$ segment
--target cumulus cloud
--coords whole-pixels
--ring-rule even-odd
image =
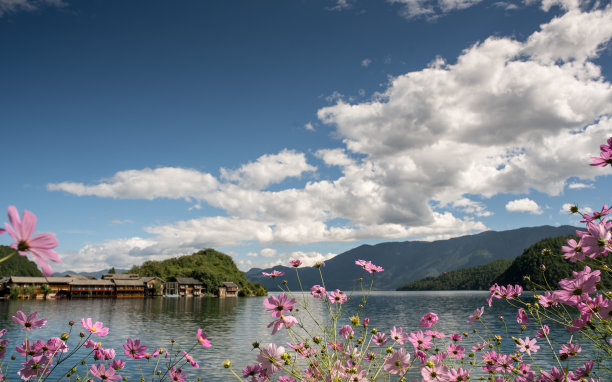
[[[284,150],[278,154],[261,156],[257,161],[246,164],[235,170],[221,169],[221,178],[229,181],[236,182],[241,186],[245,188],[263,189],[272,184],[281,182],[288,177],[299,177],[302,173],[315,171],[316,168],[308,164],[304,154],[289,150]]]
[[[67,6],[67,3],[61,0],[0,0],[0,17],[6,14],[21,12],[31,12],[39,10],[45,7],[54,7],[61,8]]]
[[[512,212],[527,212],[533,214],[542,214],[542,211],[539,205],[534,201],[528,198],[524,198],[522,199],[514,200],[507,203],[505,207],[507,211]]]
[[[465,9],[477,4],[483,0],[386,0],[390,3],[401,4],[401,9],[400,14],[408,19],[412,19],[420,17],[434,18],[453,11]]]
[[[145,228],[148,238],[107,242],[81,249],[84,255],[101,256],[105,248],[123,261],[183,253],[207,247],[231,247],[254,241],[269,249],[276,244],[299,244],[321,242],[408,238],[440,239],[486,230],[486,225],[477,219],[492,215],[486,207],[486,199],[498,194],[539,192],[558,196],[568,185],[568,178],[576,180],[573,184],[585,184],[603,173],[587,165],[589,158],[612,133],[612,87],[593,60],[612,37],[612,9],[608,7],[587,12],[574,8],[545,25],[523,41],[495,36],[466,48],[452,65],[440,57],[421,70],[391,78],[386,89],[372,99],[350,105],[337,92],[330,100],[336,104],[318,110],[319,121],[334,128],[344,147],[317,150],[313,155],[338,172],[331,178],[321,180],[305,154],[289,150],[263,156],[236,169],[221,169],[219,178],[193,169],[165,168],[122,171],[93,185],[67,181],[48,185],[48,189],[76,194],[115,198],[165,198],[194,200],[224,211],[224,216],[212,216]],[[526,197],[508,203],[507,210],[542,214],[540,206]],[[297,188],[283,187],[283,180],[302,177],[312,174]],[[263,252],[249,256],[248,260],[280,258],[280,253]],[[457,9],[470,2],[448,2],[444,9]],[[594,40],[583,46],[583,36],[592,33]]]
[[[309,122],[304,125],[304,128],[309,131],[315,131],[315,129],[312,123],[310,122]]]
[[[334,0],[334,3],[336,3],[332,6],[326,8],[329,10],[336,11],[340,11],[345,10],[351,8],[352,5],[350,4],[348,0]]]
[[[577,183],[570,183],[568,186],[568,188],[573,189],[580,189],[593,188],[595,187],[591,184]]]
[[[163,198],[177,199],[194,197],[198,198],[203,196],[208,192],[218,187],[219,183],[214,176],[191,169],[168,167],[162,167],[154,169],[130,170],[118,172],[111,178],[101,180],[97,185],[84,185],[83,183],[71,182],[52,183],[47,185],[47,189],[51,191],[63,191],[80,196],[90,195],[99,197],[148,199]]]

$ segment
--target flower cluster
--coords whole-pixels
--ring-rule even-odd
[[[246,366],[240,375],[233,370],[229,361],[224,364],[241,381],[355,381],[389,380],[392,375],[402,381],[412,376],[419,376],[422,381],[458,382],[478,378],[497,382],[513,380],[518,382],[591,381],[612,381],[612,328],[612,305],[609,294],[600,292],[599,287],[604,272],[610,278],[610,267],[606,258],[612,250],[612,221],[605,217],[612,212],[612,207],[604,205],[601,211],[581,215],[587,230],[576,232],[577,239],[568,239],[561,256],[573,263],[582,262],[585,268],[561,280],[556,289],[538,286],[543,293],[525,293],[521,285],[492,285],[486,302],[491,309],[494,300],[502,300],[516,308],[516,322],[522,336],[503,341],[503,336],[493,333],[484,320],[485,306],[476,309],[468,318],[467,324],[481,323],[485,330],[485,336],[477,332],[446,333],[437,329],[438,315],[430,311],[421,318],[420,324],[425,330],[408,331],[396,325],[387,332],[371,327],[369,318],[359,319],[372,288],[364,294],[357,313],[343,325],[343,310],[351,296],[340,290],[327,291],[320,267],[321,283],[310,288],[309,293],[302,291],[295,298],[284,282],[278,285],[284,292],[264,300],[264,308],[276,319],[268,325],[274,334],[283,329],[291,340],[286,347],[272,343],[262,347],[256,342],[259,353],[256,364]],[[612,137],[601,148],[600,158],[594,158],[593,166],[612,165]],[[551,326],[560,326],[570,332],[569,340],[558,343],[551,336]],[[370,274],[382,272],[383,268],[363,259],[354,263]],[[322,319],[311,313],[312,303],[323,303],[330,319]],[[542,347],[546,347],[553,357],[541,362],[533,358],[541,354]],[[275,277],[282,276],[281,272],[274,271],[264,276]],[[497,321],[505,326],[511,325],[500,315]],[[297,269],[303,263],[294,259],[290,264]],[[533,334],[526,333],[528,326],[536,328]],[[588,341],[588,353],[583,349],[584,341]],[[542,265],[539,269],[544,275],[548,270]],[[574,206],[570,212],[579,213],[578,208]]]
[[[17,373],[23,381],[28,381],[37,379],[47,380],[57,369],[58,381],[64,378],[70,381],[73,376],[77,381],[89,376],[104,381],[118,381],[124,378],[119,374],[126,366],[126,361],[118,358],[115,350],[111,348],[103,348],[102,343],[93,341],[91,336],[104,337],[108,335],[110,329],[104,327],[102,322],[93,322],[91,318],[82,318],[80,323],[84,330],[78,334],[79,341],[71,349],[67,342],[71,337],[74,321],[69,322],[69,331],[62,333],[60,337],[52,337],[46,340],[32,340],[27,338],[19,345],[15,346],[15,353],[11,358],[24,357],[20,362],[21,367]],[[174,350],[174,340],[169,349],[157,348],[150,354],[139,339],[128,338],[123,351],[127,361],[148,363],[152,359],[160,358],[150,364],[152,377],[159,381],[170,379],[174,381],[186,382],[186,376],[183,372],[183,367],[188,364],[197,369],[199,365],[186,350]],[[38,319],[38,313],[34,312],[28,315],[19,310],[11,319],[27,332],[43,327],[46,323],[46,318]],[[211,344],[202,329],[198,329],[196,338],[203,347],[209,348]],[[9,340],[0,339],[0,358],[5,359]],[[0,381],[6,380],[8,365],[3,362],[0,366]],[[138,369],[144,382],[142,367],[139,363]],[[0,333],[1,337],[8,331],[4,328]],[[68,362],[64,368],[56,369],[60,365]],[[86,348],[85,352],[77,352]],[[196,344],[189,351],[195,348]]]

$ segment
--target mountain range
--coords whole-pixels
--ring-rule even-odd
[[[325,267],[321,267],[327,290],[339,289],[350,290],[355,286],[359,278],[363,277],[368,286],[372,275],[375,279],[374,290],[392,290],[411,281],[429,277],[434,277],[449,271],[482,265],[500,259],[513,259],[522,254],[525,249],[544,238],[575,234],[577,227],[565,225],[556,227],[550,226],[528,227],[504,231],[487,231],[477,234],[429,242],[422,241],[388,242],[375,245],[363,245],[340,254],[326,262]],[[260,283],[269,290],[280,290],[278,283],[286,279],[288,287],[292,290],[300,289],[295,269],[283,265],[268,269],[251,269],[246,274],[250,281]],[[299,267],[299,282],[306,288],[316,284],[322,284],[318,269],[311,267]],[[370,275],[354,264],[356,260],[368,260],[375,264],[384,268],[384,272]],[[270,273],[273,269],[284,272],[284,276],[274,279],[263,276],[262,272]]]

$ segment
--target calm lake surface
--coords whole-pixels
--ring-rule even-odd
[[[24,331],[10,319],[19,309],[27,314],[36,311],[48,320],[47,325],[30,333],[29,339],[47,339],[69,329],[67,324],[71,319],[76,322],[69,346],[74,346],[79,331],[83,330],[79,319],[90,317],[95,321],[102,321],[111,330],[107,337],[92,339],[100,339],[104,348],[115,348],[118,358],[125,359],[122,345],[129,337],[140,339],[150,352],[157,347],[170,348],[170,341],[174,339],[179,348],[188,350],[197,345],[190,353],[200,364],[200,370],[184,367],[188,375],[201,377],[203,381],[228,381],[235,380],[229,371],[222,368],[222,361],[231,358],[234,370],[240,372],[247,364],[254,364],[258,351],[253,350],[251,345],[255,340],[265,345],[271,342],[286,346],[287,339],[282,331],[273,336],[267,326],[273,319],[263,308],[263,297],[247,298],[179,298],[46,300],[0,301],[0,327],[9,329],[4,337],[10,340],[7,355],[13,353],[15,345],[23,343]],[[400,326],[409,331],[420,330],[419,320],[425,313],[434,312],[440,317],[437,330],[448,333],[476,330],[485,333],[481,323],[466,324],[467,317],[476,309],[486,304],[487,291],[458,291],[402,292],[378,291],[371,294],[361,317],[371,317],[371,326],[386,332],[394,326]],[[492,309],[487,308],[483,317],[489,327],[497,326],[495,333],[505,337],[505,326],[497,320],[498,315],[503,315],[506,319],[511,336],[535,336],[535,326],[529,326],[525,334],[521,335],[515,319],[516,310],[500,300],[495,300]],[[197,343],[195,336],[198,328],[203,328],[214,346],[206,350]],[[307,295],[306,300],[315,316],[324,317],[323,304]],[[345,309],[345,320],[342,325],[348,323],[348,314],[358,307],[362,296],[354,295]],[[19,380],[15,373],[21,367],[17,359],[10,364],[9,380]],[[561,342],[569,338],[564,330],[552,332],[551,337]],[[134,370],[120,372],[134,380],[140,375]],[[461,342],[468,351],[474,342],[468,339]],[[540,352],[547,352],[543,345]],[[145,377],[151,376],[145,372]]]

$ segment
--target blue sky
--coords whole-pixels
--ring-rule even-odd
[[[0,0],[0,125],[2,133],[4,171],[0,200],[38,215],[37,232],[55,232],[62,264],[53,264],[54,270],[99,270],[113,266],[123,268],[149,260],[173,257],[211,247],[232,255],[241,269],[272,266],[298,257],[307,264],[326,259],[361,244],[403,240],[435,240],[479,232],[540,225],[578,224],[565,210],[570,203],[598,211],[609,199],[612,180],[610,169],[588,167],[589,160],[612,133],[612,11],[609,2],[562,0],[495,2],[472,0],[420,0],[136,1]],[[10,244],[8,235],[3,235],[0,244]]]

